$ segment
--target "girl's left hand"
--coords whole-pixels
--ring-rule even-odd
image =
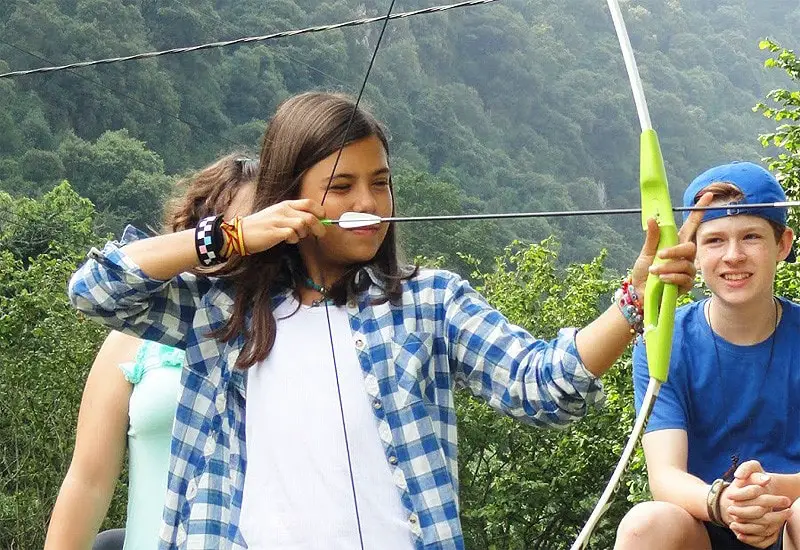
[[[654,219],[649,219],[645,242],[631,272],[631,280],[638,294],[643,297],[647,278],[649,273],[659,276],[663,282],[677,285],[682,293],[686,293],[693,287],[696,273],[694,262],[696,251],[696,245],[694,241],[694,235],[702,220],[705,211],[692,211],[690,215],[679,231],[679,244],[661,251],[657,252],[660,233],[659,227]],[[713,200],[713,193],[705,193],[695,206],[708,206]],[[665,262],[653,264],[656,255]]]

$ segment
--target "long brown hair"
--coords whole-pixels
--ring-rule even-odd
[[[177,188],[182,189],[183,193],[170,201],[167,206],[164,218],[165,230],[175,232],[196,227],[202,218],[221,213],[230,206],[239,190],[247,183],[255,181],[258,171],[258,162],[238,153],[233,153],[221,158],[192,175],[178,182]]]
[[[345,95],[317,92],[309,92],[292,97],[280,105],[265,131],[261,152],[259,173],[253,208],[256,212],[280,202],[298,198],[302,177],[307,170],[340,149],[348,121],[352,118],[345,145],[373,135],[377,137],[389,155],[388,140],[385,131],[374,117],[360,106],[357,110],[353,100]],[[287,289],[295,290],[305,280],[306,272],[296,246],[283,243],[261,253],[231,260],[220,274],[232,278],[236,293],[233,313],[226,326],[213,334],[224,342],[244,334],[245,344],[239,355],[236,366],[245,369],[266,358],[274,344],[277,324],[272,311],[272,298],[275,293]],[[367,289],[369,277],[358,278],[358,272],[368,264],[379,279],[385,301],[400,298],[402,279],[412,276],[415,270],[400,267],[394,227],[390,226],[384,239],[375,256],[369,262],[352,266],[330,290],[329,296],[338,305],[344,304],[348,297]],[[247,313],[251,312],[251,323],[246,323]]]

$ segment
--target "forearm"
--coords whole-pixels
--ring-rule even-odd
[[[71,303],[86,316],[111,328],[147,339],[156,340],[167,345],[183,348],[186,334],[190,330],[198,303],[211,284],[211,280],[185,271],[193,266],[190,255],[181,245],[193,247],[193,243],[186,242],[191,235],[183,232],[128,243],[120,249],[118,243],[108,243],[102,250],[92,249],[89,254],[89,260],[82,265],[71,278],[68,290]],[[145,272],[142,266],[150,271]]]
[[[108,509],[113,491],[113,487],[107,488],[99,486],[93,482],[72,476],[68,473],[63,483],[50,520],[45,545],[45,550],[90,550]]]
[[[130,260],[137,264],[144,274],[153,279],[168,280],[182,273],[190,270],[200,265],[194,242],[194,228],[176,233],[168,234],[136,241],[123,247],[123,250]]]
[[[787,497],[793,502],[799,498],[800,498],[800,473],[796,474],[780,474],[770,473],[769,475],[771,476],[775,485],[775,489],[776,494]]]
[[[591,323],[579,331],[576,336],[576,347],[584,365],[594,376],[602,376],[616,361],[620,357],[632,340],[631,327],[616,305],[612,305]]]
[[[702,480],[678,468],[668,468],[656,475],[651,475],[649,479],[651,491],[655,500],[672,503],[682,508],[700,521],[709,521],[706,502],[707,497],[710,487]]]

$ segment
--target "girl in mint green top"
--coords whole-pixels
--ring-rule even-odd
[[[158,543],[158,527],[160,523],[166,489],[170,455],[171,432],[177,405],[177,395],[184,356],[184,351],[152,342],[144,342],[140,348],[134,361],[120,365],[126,378],[133,386],[129,404],[128,454],[129,476],[126,530],[124,550],[154,549]]]
[[[170,457],[171,434],[183,361],[183,352],[112,331],[101,346],[88,375],[79,411],[75,446],[71,463],[60,490],[48,528],[45,550],[87,550],[94,543],[115,545],[119,539],[113,536],[95,539],[105,518],[128,450],[129,478],[129,494],[124,549],[129,550],[153,550],[157,545],[165,496]],[[234,153],[206,167],[186,183],[183,195],[172,204],[165,221],[168,228],[176,232],[195,227],[201,218],[221,212],[228,218],[249,213],[254,189],[253,181],[258,172],[258,162]]]

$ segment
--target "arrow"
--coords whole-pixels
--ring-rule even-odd
[[[429,216],[381,217],[373,214],[357,212],[345,212],[337,219],[322,219],[321,223],[325,225],[338,225],[345,229],[354,229],[383,223],[402,222],[478,220],[553,217],[569,217],[599,215],[641,214],[643,208],[621,208],[617,209],[608,209],[561,211],[520,212],[492,214],[438,215]],[[715,210],[736,210],[736,213],[755,209],[800,207],[800,201],[784,201],[780,202],[747,204],[733,204],[699,207],[676,207],[671,209],[677,212]]]

